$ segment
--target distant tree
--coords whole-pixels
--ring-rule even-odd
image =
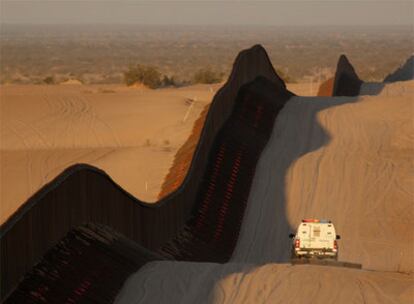
[[[154,89],[159,87],[162,85],[161,74],[155,67],[142,65],[139,64],[134,66],[130,66],[128,70],[124,74],[124,81],[128,86],[132,85],[136,83],[140,83]]]
[[[55,82],[55,80],[53,76],[48,76],[44,78],[43,81],[45,84],[54,84]]]
[[[210,84],[222,82],[222,79],[223,75],[214,71],[209,68],[199,69],[194,75],[193,80],[194,83]]]
[[[174,77],[174,76],[169,77],[166,75],[165,74],[162,80],[162,86],[166,87],[173,86],[174,86],[174,87],[178,85]]]

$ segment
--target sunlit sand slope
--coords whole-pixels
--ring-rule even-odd
[[[331,98],[323,97],[293,97],[277,117],[272,136],[259,161],[238,242],[230,264],[205,264],[166,262],[151,263],[131,277],[118,296],[118,303],[130,303],[134,301],[141,303],[168,303],[172,302],[189,303],[411,303],[414,296],[413,258],[414,236],[411,231],[414,224],[413,191],[414,147],[413,124],[413,82],[390,85],[377,96]],[[303,218],[327,218],[332,220],[342,238],[339,242],[339,260],[363,264],[363,270],[315,266],[292,266],[274,263],[288,263],[291,241],[288,236]]]
[[[87,163],[103,169],[129,192],[145,201],[156,201],[162,181],[170,166],[175,153],[189,135],[195,120],[204,107],[210,102],[217,86],[200,85],[179,89],[141,90],[119,86],[5,86],[1,88],[1,188],[8,191],[1,191],[1,210],[0,223],[4,222],[13,212],[33,194],[67,167],[76,163]]]
[[[273,136],[259,163],[250,199],[238,246],[233,260],[251,262],[286,261],[289,257],[289,241],[287,235],[294,230],[302,218],[327,218],[333,220],[341,237],[339,260],[362,263],[364,268],[391,271],[413,271],[414,235],[409,232],[414,224],[413,194],[413,115],[413,103],[409,93],[405,96],[359,97],[356,102],[351,98],[293,98],[285,107],[275,125]]]

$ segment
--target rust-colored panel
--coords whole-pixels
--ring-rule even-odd
[[[333,90],[334,78],[330,78],[328,79],[322,83],[321,84],[318,91],[317,96],[324,96],[328,97],[332,96],[333,92]]]
[[[177,190],[178,188],[183,182],[188,172],[197,144],[199,140],[202,129],[205,122],[210,105],[208,103],[200,114],[199,118],[195,122],[192,131],[190,135],[186,141],[177,152],[174,159],[173,163],[168,173],[165,178],[160,192],[158,198],[161,199],[171,193]]]

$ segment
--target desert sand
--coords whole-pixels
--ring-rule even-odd
[[[229,264],[171,262],[157,262],[148,264],[129,278],[118,297],[118,303],[305,303],[411,303],[414,299],[414,235],[411,231],[414,223],[413,196],[413,111],[414,81],[383,85],[365,83],[361,89],[361,97],[293,97],[277,118],[271,138],[261,157],[256,172],[237,246]],[[1,221],[5,220],[30,196],[69,165],[82,162],[94,165],[104,170],[125,189],[141,199],[154,202],[177,150],[187,138],[200,113],[210,101],[217,87],[199,86],[177,89],[149,90],[116,86],[74,86],[9,86],[1,88],[2,123],[1,136]],[[289,261],[290,239],[286,236],[294,231],[301,218],[331,218],[341,236],[339,260],[363,264],[362,270],[310,265],[290,266]]]
[[[139,86],[129,88],[121,85],[81,85],[72,83],[64,85],[9,85],[0,87],[1,116],[0,159],[1,171],[0,188],[7,190],[1,191],[0,204],[0,223],[2,223],[38,190],[69,166],[78,163],[85,163],[96,166],[105,171],[123,188],[139,199],[151,203],[157,201],[165,178],[177,151],[183,144],[190,134],[194,124],[222,84],[206,85],[196,85],[187,87],[152,90]],[[309,84],[290,84],[289,88],[297,94],[308,92]]]
[[[162,182],[170,167],[175,153],[187,138],[195,121],[204,107],[209,104],[219,85],[198,85],[184,88],[151,90],[112,85],[99,86],[67,85],[53,86],[19,85],[4,86],[0,88],[1,112],[1,184],[0,222],[2,223],[22,204],[39,189],[70,165],[78,163],[88,163],[104,170],[127,191],[144,201],[151,202],[156,201]]]
[[[295,97],[290,100],[277,118],[271,138],[260,159],[255,175],[238,243],[230,263],[226,264],[159,262],[148,264],[129,279],[118,296],[118,303],[195,303],[411,303],[414,299],[414,245],[413,170],[414,164],[412,156],[414,151],[413,122],[414,82],[388,84],[377,96],[341,97]],[[318,266],[291,266],[285,263],[289,262],[290,240],[288,236],[303,218],[327,218],[332,220],[342,238],[339,242],[339,261],[362,263],[363,270]]]
[[[263,265],[259,265],[232,263],[222,264],[202,263],[164,262],[154,262],[146,265],[126,282],[124,288],[129,293],[121,292],[118,296],[116,303],[180,303],[184,304],[201,303],[304,303],[365,303],[369,304],[388,303],[411,303],[414,295],[413,285],[414,281],[412,277],[404,274],[382,273],[332,267],[303,265],[299,266],[271,263]]]
[[[340,260],[359,263],[366,269],[411,272],[414,268],[414,234],[409,232],[414,222],[413,196],[413,164],[412,155],[414,147],[413,128],[413,81],[405,86],[406,94],[399,96],[400,85],[394,83],[386,91],[389,95],[370,96],[354,98],[295,97],[288,102],[275,123],[273,136],[262,155],[257,169],[239,242],[232,261],[257,263],[274,261],[281,262],[289,260],[289,240],[286,236],[295,229],[302,218],[331,218],[341,238]]]
[[[319,87],[321,83],[319,82],[304,82],[302,83],[286,83],[286,85],[287,89],[296,95],[301,96],[316,96],[318,92]]]

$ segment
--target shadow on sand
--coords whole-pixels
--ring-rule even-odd
[[[292,97],[276,119],[273,134],[260,159],[257,167],[241,232],[236,249],[230,262],[238,263],[229,268],[225,269],[209,288],[212,291],[221,289],[217,286],[221,280],[230,275],[241,272],[245,275],[261,265],[269,263],[289,263],[292,243],[288,236],[290,232],[295,232],[298,223],[289,223],[287,213],[286,182],[289,168],[299,159],[308,154],[329,145],[331,138],[330,134],[322,127],[318,120],[318,114],[327,109],[358,101],[358,97]],[[306,141],[296,139],[304,136],[308,137]],[[211,296],[215,299],[221,296],[213,293]]]
[[[318,114],[327,109],[358,101],[356,97],[292,97],[279,114],[275,122],[271,138],[262,153],[256,169],[246,211],[237,244],[229,263],[224,264],[196,263],[186,263],[167,261],[149,265],[130,277],[119,296],[119,303],[123,304],[140,298],[144,304],[150,299],[158,303],[214,303],[229,296],[220,284],[223,280],[237,274],[244,276],[257,269],[261,265],[271,263],[288,263],[290,259],[291,240],[287,234],[296,230],[295,223],[290,223],[287,215],[286,180],[289,168],[300,158],[329,144],[331,140],[329,133],[323,128],[318,120]],[[165,294],[159,292],[161,284],[170,291]],[[237,292],[237,286],[233,285],[233,292]],[[305,136],[307,140],[296,140]],[[186,285],[185,291],[180,287]],[[185,293],[174,292],[180,290]],[[141,286],[145,282],[146,287]],[[201,283],[200,277],[204,278]]]

